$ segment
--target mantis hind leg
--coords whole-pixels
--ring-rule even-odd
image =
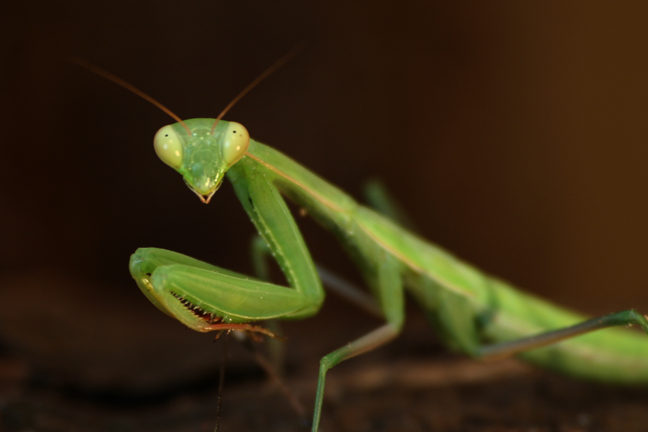
[[[435,286],[435,281],[425,279],[420,281],[424,288],[412,294],[421,296],[420,302],[427,305],[430,311],[429,318],[435,326],[440,336],[449,347],[475,358],[486,359],[503,358],[550,345],[588,333],[612,327],[637,325],[648,335],[648,317],[634,310],[628,310],[609,314],[585,320],[575,324],[508,341],[484,345],[482,336],[484,329],[482,320],[466,298]]]
[[[482,358],[500,358],[518,354],[522,352],[546,346],[581,335],[610,327],[622,326],[639,325],[648,335],[648,318],[633,309],[629,310],[613,313],[590,319],[574,325],[534,335],[524,338],[511,341],[481,347],[478,351],[478,356]]]
[[[576,324],[509,341],[484,345],[481,340],[479,320],[465,298],[456,295],[446,290],[429,289],[425,292],[434,297],[433,301],[436,306],[430,316],[439,331],[440,335],[450,347],[476,358],[485,359],[493,359],[504,358],[557,343],[569,339],[599,330],[613,327],[637,325],[648,335],[648,317],[632,309],[588,319]]]

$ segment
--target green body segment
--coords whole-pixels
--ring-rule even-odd
[[[241,125],[210,119],[196,119],[162,128],[156,137],[156,150],[162,159],[181,174],[187,185],[206,203],[221,184],[224,175],[229,178],[240,201],[267,247],[285,275],[290,287],[279,286],[233,272],[172,252],[159,249],[140,249],[131,258],[131,272],[143,292],[159,309],[197,331],[221,330],[220,323],[240,323],[274,318],[301,319],[316,314],[324,301],[324,293],[311,256],[283,196],[289,198],[335,236],[355,263],[382,311],[386,324],[322,358],[321,362],[312,431],[317,431],[321,411],[326,371],[341,361],[386,343],[399,333],[405,318],[404,293],[406,288],[419,304],[449,347],[475,357],[518,353],[524,359],[545,367],[584,378],[635,385],[648,384],[648,340],[645,335],[622,329],[593,330],[621,324],[639,324],[648,334],[648,322],[643,315],[628,311],[577,324],[587,318],[522,292],[460,260],[441,248],[423,240],[400,226],[393,220],[357,203],[354,199],[273,148],[249,139]]]
[[[367,258],[386,251],[402,263],[405,286],[438,327],[441,334],[447,334],[446,323],[438,321],[439,308],[438,291],[447,291],[465,299],[469,304],[473,314],[469,318],[474,324],[479,340],[473,341],[478,344],[511,340],[571,325],[583,321],[585,317],[518,290],[502,280],[493,277],[460,260],[447,251],[408,232],[390,220],[368,208],[358,204],[349,196],[279,152],[265,145],[252,141],[248,152],[263,162],[246,159],[248,163],[273,178],[279,190],[306,210],[314,219],[334,233],[361,268],[363,275],[371,275],[375,270],[373,263]],[[645,334],[616,328],[610,328],[591,333],[547,347],[540,348],[520,354],[521,358],[551,369],[589,379],[639,385],[648,382],[648,341]],[[288,175],[280,175],[268,167],[282,167]],[[389,310],[390,306],[385,304],[383,311]],[[374,286],[369,277],[370,286]]]

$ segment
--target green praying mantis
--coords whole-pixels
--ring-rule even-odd
[[[325,296],[318,272],[284,197],[291,200],[336,237],[358,268],[376,303],[360,301],[369,311],[376,306],[385,324],[321,358],[312,425],[312,432],[318,431],[327,371],[340,362],[385,344],[399,335],[405,318],[404,302],[406,289],[424,311],[442,339],[452,349],[479,359],[516,355],[529,362],[580,378],[630,385],[648,385],[648,340],[638,332],[608,327],[638,325],[648,334],[648,319],[633,309],[590,319],[518,290],[502,280],[484,273],[441,248],[420,238],[400,225],[388,199],[376,198],[372,204],[378,211],[360,204],[350,196],[270,146],[254,141],[242,124],[221,120],[226,111],[248,91],[280,65],[275,65],[251,84],[215,119],[205,118],[182,120],[156,101],[116,77],[91,65],[76,61],[150,101],[172,116],[178,122],[161,128],[154,137],[155,151],[161,160],[181,174],[188,187],[206,204],[210,201],[227,176],[262,240],[255,243],[254,257],[261,261],[270,256],[276,260],[290,287],[278,285],[231,271],[164,249],[140,248],[131,256],[130,272],[144,294],[160,310],[196,331],[238,330],[274,334],[254,323],[271,319],[305,319],[318,313]]]

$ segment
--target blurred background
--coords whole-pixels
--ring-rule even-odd
[[[67,2],[16,2],[5,8],[0,46],[0,107],[4,124],[0,202],[0,347],[5,358],[3,380],[16,386],[6,394],[20,395],[26,380],[54,389],[150,394],[159,388],[199,379],[214,369],[218,356],[207,336],[194,333],[160,313],[143,297],[128,273],[127,260],[137,247],[162,246],[238,271],[250,272],[249,243],[254,230],[228,184],[205,207],[174,172],[156,159],[151,140],[159,127],[172,122],[164,113],[131,93],[67,61],[76,55],[108,70],[162,102],[182,118],[213,117],[254,78],[298,44],[307,40],[307,49],[240,101],[225,118],[243,123],[255,139],[271,145],[360,199],[364,180],[380,177],[419,225],[424,236],[487,271],[546,298],[593,315],[633,307],[648,312],[645,277],[648,254],[648,25],[647,2],[381,2],[232,1],[139,1]],[[314,319],[305,326],[286,326],[297,341],[288,349],[313,355],[308,371],[315,372],[318,357],[347,342],[346,333],[311,334],[330,321]],[[331,237],[309,220],[299,219],[315,260],[352,279],[358,277]],[[334,302],[323,313],[361,329],[377,325],[364,315]]]

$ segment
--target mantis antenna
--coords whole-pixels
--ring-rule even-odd
[[[107,71],[100,68],[78,57],[71,57],[71,61],[84,68],[89,70],[94,73],[117,84],[135,94],[141,97],[167,114],[182,125],[191,136],[191,131],[182,119],[158,101],[132,85]]]
[[[221,112],[216,118],[211,130],[212,135],[220,119],[242,98],[250,91],[266,78],[277,70],[291,60],[305,48],[306,42],[304,41],[298,45],[267,69],[255,79],[234,98]]]
[[[191,131],[182,119],[161,103],[147,94],[127,82],[107,71],[95,65],[80,58],[72,56],[71,61],[84,68],[112,82],[141,97],[167,114],[182,125],[187,132],[192,135]],[[293,58],[305,48],[307,42],[302,42],[281,58],[255,79],[230,102],[221,112],[216,118],[211,130],[212,135],[220,119],[242,98],[266,78]]]

